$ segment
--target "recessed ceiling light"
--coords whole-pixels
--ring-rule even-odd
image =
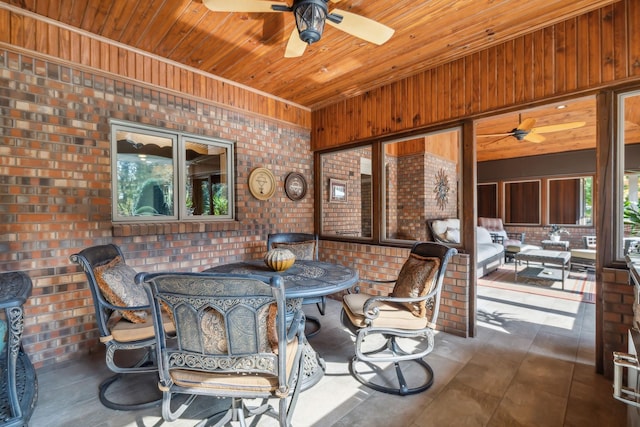
[[[561,104],[563,105],[559,105],[555,108],[559,109],[562,109],[567,108],[567,105]]]

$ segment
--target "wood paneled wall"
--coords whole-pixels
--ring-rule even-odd
[[[312,113],[312,149],[317,150],[427,126],[554,97],[596,89],[627,81],[640,80],[640,2],[636,0],[623,0],[601,9],[489,48],[461,59],[415,75],[318,110]]]
[[[0,7],[0,44],[13,49],[19,48],[90,68],[176,92],[183,96],[193,96],[242,111],[297,125],[309,130],[311,122],[311,114],[309,110],[295,104],[250,89],[226,80],[202,73],[184,66],[124,46],[79,30],[64,27],[57,23],[39,18],[35,15],[23,15]]]

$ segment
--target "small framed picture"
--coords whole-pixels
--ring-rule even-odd
[[[330,178],[330,191],[329,202],[347,202],[347,182],[343,180],[336,179]]]

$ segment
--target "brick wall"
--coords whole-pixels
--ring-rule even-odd
[[[198,271],[218,263],[263,256],[268,232],[281,231],[313,232],[314,185],[309,130],[253,114],[247,114],[197,98],[184,97],[148,86],[7,51],[0,50],[0,225],[0,267],[2,271],[25,270],[34,282],[33,293],[25,308],[24,347],[37,368],[79,357],[97,344],[92,302],[84,274],[69,261],[69,255],[89,246],[111,242],[120,245],[129,263],[139,271],[169,270]],[[111,221],[111,170],[109,124],[111,118],[235,141],[236,168],[237,221],[218,223],[169,223],[113,225]],[[250,195],[247,185],[248,175],[255,167],[266,167],[276,175],[278,187],[274,197],[267,201],[259,201]],[[284,178],[291,171],[302,173],[309,186],[306,198],[297,202],[287,199],[283,189]]]
[[[322,232],[329,234],[370,237],[372,234],[363,234],[363,215],[367,215],[369,219],[367,223],[370,227],[370,210],[362,205],[364,200],[371,204],[370,193],[366,199],[362,198],[363,190],[363,181],[361,171],[361,158],[371,159],[371,148],[363,148],[349,151],[333,153],[322,157],[322,169],[323,173],[322,182],[322,209],[323,214],[322,223]],[[331,202],[330,197],[330,179],[342,180],[346,183],[347,197],[345,202]],[[370,178],[364,185],[371,189]]]
[[[604,268],[602,275],[603,324],[603,342],[604,364],[603,368],[605,377],[613,380],[613,351],[627,352],[628,348],[628,338],[627,331],[632,327],[633,319],[634,287],[629,284],[629,271],[610,268]]]
[[[458,192],[455,184],[456,170],[456,163],[446,159],[427,153],[420,153],[405,156],[395,157],[386,154],[386,165],[388,194],[393,194],[387,198],[387,234],[389,238],[430,241],[427,224],[427,220],[437,218],[458,218],[458,212],[457,206]],[[450,184],[449,201],[442,210],[437,204],[433,192],[436,182],[436,172],[443,169],[454,185]]]

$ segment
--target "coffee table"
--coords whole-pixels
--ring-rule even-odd
[[[567,268],[570,270],[571,253],[567,251],[562,251],[539,249],[529,249],[515,254],[515,280],[517,283],[518,277],[518,261],[526,261],[528,267],[529,262],[537,262],[544,265],[547,264],[557,265],[561,267],[562,273],[562,289],[564,290],[565,279]]]

